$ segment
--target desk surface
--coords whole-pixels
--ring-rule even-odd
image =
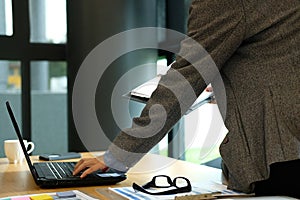
[[[165,174],[172,177],[179,176],[184,176],[195,182],[208,179],[219,182],[221,181],[221,171],[217,169],[195,164],[170,158],[163,156],[151,154],[147,154],[137,165],[128,171],[126,180],[114,185],[108,187],[116,187],[131,186],[134,181],[139,184],[143,184],[151,179],[154,175]],[[59,191],[74,190],[78,190],[100,199],[109,199],[98,193],[95,189],[104,189],[109,186],[95,186],[54,189],[40,189],[35,183],[32,177],[26,162],[15,164],[10,164],[6,158],[0,158],[0,197],[41,193],[49,193]],[[32,162],[39,162],[37,155],[31,157]],[[88,153],[83,153],[82,157],[90,157],[94,154]],[[98,155],[102,153],[96,153],[93,155]]]
[[[91,196],[98,199],[109,200],[121,200],[125,198],[107,193],[107,187],[120,187],[131,186],[134,181],[138,184],[143,184],[151,179],[155,175],[163,174],[168,175],[171,177],[182,176],[187,177],[190,181],[195,183],[209,180],[221,183],[221,170],[205,166],[178,160],[163,156],[151,154],[147,154],[144,158],[131,169],[127,172],[127,179],[115,185],[103,186],[93,186],[69,188],[47,189],[40,189],[35,183],[32,177],[26,162],[15,164],[10,164],[6,158],[0,158],[0,198],[3,197],[32,194],[45,193],[50,193],[69,190],[78,190]],[[282,197],[257,197],[257,199],[279,200],[288,199],[292,199],[294,198]],[[99,155],[102,153],[100,152],[92,154],[90,153],[82,153],[82,157],[90,157]],[[32,162],[39,162],[38,156],[32,156],[31,158]],[[95,190],[102,190],[101,194]],[[79,159],[74,159],[72,161],[76,161]]]

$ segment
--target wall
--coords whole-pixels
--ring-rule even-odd
[[[114,35],[127,30],[140,27],[156,26],[156,0],[112,0],[114,1],[85,0],[67,1],[67,11],[68,35],[67,54],[69,82],[69,94],[68,99],[69,109],[69,147],[70,151],[82,151],[88,149],[94,149],[94,147],[85,147],[77,133],[73,118],[72,107],[72,95],[73,85],[76,78],[77,72],[81,64],[92,49],[105,40]],[[111,102],[112,90],[122,76],[136,66],[147,63],[155,63],[157,58],[157,54],[156,50],[145,49],[140,51],[132,52],[122,56],[109,66],[99,82],[95,97],[97,104],[96,103],[97,116],[102,128],[107,135],[108,139],[104,137],[103,139],[96,141],[95,150],[105,150],[112,139],[120,132],[120,127],[115,123],[111,107]],[[148,69],[135,73],[127,83],[122,85],[118,90],[128,91],[156,75],[156,67],[149,65]],[[133,104],[130,108],[130,112],[134,115],[138,114],[142,106]],[[88,133],[92,131],[89,122],[83,119],[82,122],[86,128],[84,132]],[[128,110],[120,110],[118,114],[120,118],[126,118]],[[126,45],[130,46],[134,39],[128,39]],[[125,122],[123,126],[130,126],[130,122]],[[97,66],[101,68],[107,66]],[[120,108],[125,107],[120,104]]]

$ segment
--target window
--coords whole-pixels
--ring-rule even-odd
[[[30,42],[47,43],[66,43],[66,1],[60,0],[29,0],[30,20],[30,31],[31,33],[30,38]]]
[[[20,74],[21,68],[20,61],[0,60],[0,104],[1,102],[0,109],[0,134],[1,132],[0,138],[2,143],[3,143],[2,139],[15,139],[16,135],[14,131],[11,126],[8,126],[8,124],[11,124],[10,118],[8,117],[5,105],[5,101],[10,101],[13,106],[14,111],[19,124],[21,125],[22,122],[21,117],[21,78]],[[4,155],[3,148],[0,148],[0,157]]]
[[[9,100],[14,110],[24,138],[32,141],[36,143],[36,147],[33,154],[49,152],[53,153],[53,149],[62,152],[66,152],[68,147],[67,140],[67,91],[66,86],[67,72],[65,51],[66,33],[66,1],[60,0],[43,0],[13,1],[13,7],[11,0],[0,0],[0,119],[0,142],[6,139],[17,138],[7,114],[4,101]],[[3,149],[0,149],[0,157],[4,156]],[[53,20],[56,20],[56,27],[53,26]],[[55,4],[56,8],[54,11],[52,4]],[[60,17],[58,21],[56,17]]]
[[[37,144],[34,152],[37,154],[48,152],[54,152],[53,147],[55,147],[55,152],[68,152],[67,133],[67,87],[66,66],[66,62],[33,61],[30,63],[31,71],[31,111],[32,117],[31,124],[32,130],[31,134],[32,140]]]
[[[173,134],[176,136],[174,140],[171,138],[167,138],[171,135],[168,135],[156,146],[152,149],[152,153],[158,153],[162,155],[172,155],[176,158],[184,159],[184,160],[199,164],[207,162],[216,158],[220,156],[219,151],[219,146],[227,131],[219,111],[217,104],[209,104],[207,103],[195,110],[184,116],[183,117],[174,128]],[[157,72],[158,74],[162,71],[167,67],[167,60],[163,57],[157,61]],[[173,148],[173,153],[171,149]]]
[[[0,35],[11,36],[13,33],[12,26],[13,28],[12,19],[12,5],[11,0],[0,0]]]
[[[219,150],[219,146],[227,131],[226,127],[225,127],[217,105],[218,104],[212,104],[206,103],[197,109],[187,115],[184,116],[185,128],[185,146],[186,150],[185,155],[185,160],[195,163],[200,164],[207,162],[216,158],[220,156]]]

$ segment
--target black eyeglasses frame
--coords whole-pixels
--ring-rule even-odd
[[[154,195],[169,195],[181,193],[190,192],[192,189],[190,181],[185,177],[177,177],[172,180],[169,176],[165,175],[156,175],[158,176],[154,176],[151,181],[142,186],[140,186],[135,183],[132,184],[132,186],[135,191],[139,191],[147,194]],[[159,186],[155,184],[155,179],[159,177],[165,177],[167,180],[168,184],[171,184],[168,186]],[[145,189],[154,188],[167,188],[171,187],[173,186],[176,188],[174,189],[158,192],[150,192]],[[187,182],[187,186],[182,187],[178,187],[175,182],[179,179],[183,179]]]

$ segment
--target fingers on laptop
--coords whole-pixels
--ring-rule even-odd
[[[100,169],[106,168],[105,164],[103,162],[96,158],[84,158],[86,159],[81,159],[75,166],[74,168],[73,175],[75,175],[83,171],[81,175],[79,176],[82,178],[86,177],[89,174]]]

